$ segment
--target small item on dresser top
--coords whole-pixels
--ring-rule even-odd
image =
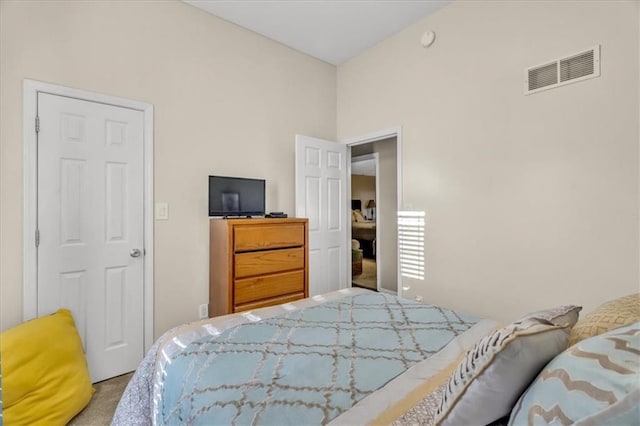
[[[282,212],[271,212],[266,215],[267,218],[286,218],[288,217],[286,213]]]

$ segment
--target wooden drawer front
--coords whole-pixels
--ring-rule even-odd
[[[305,257],[304,254],[304,247],[299,248],[262,251],[258,252],[240,253],[235,256],[235,277],[238,278],[295,270],[304,268]]]
[[[235,281],[235,288],[234,303],[237,305],[298,292],[304,292],[304,270],[244,279]]]
[[[295,293],[297,294],[292,294],[259,301],[245,304],[239,305],[234,306],[234,312],[238,312],[270,306],[291,302],[304,298],[304,293]]]
[[[234,249],[236,252],[288,247],[302,246],[304,243],[304,223],[293,223],[284,225],[246,226],[234,226]]]

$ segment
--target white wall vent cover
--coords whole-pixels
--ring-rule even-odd
[[[596,45],[595,47],[549,63],[529,68],[525,70],[525,94],[529,94],[600,76],[600,46]]]

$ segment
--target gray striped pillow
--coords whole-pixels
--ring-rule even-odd
[[[479,341],[468,353],[450,377],[445,388],[436,415],[435,425],[488,424],[508,414],[520,395],[548,361],[565,349],[571,327],[576,323],[581,307],[570,305],[529,314],[521,319],[491,333]]]

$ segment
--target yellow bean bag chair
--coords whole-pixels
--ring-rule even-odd
[[[90,402],[93,390],[85,356],[83,352],[81,340],[77,332],[71,313],[64,308],[54,314],[29,321],[0,334],[0,353],[2,376],[3,421],[5,425],[65,425]]]

